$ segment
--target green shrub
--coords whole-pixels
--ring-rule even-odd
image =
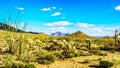
[[[43,64],[48,64],[52,63],[56,60],[56,56],[54,54],[50,54],[48,53],[43,55],[42,55],[37,58],[37,62]]]
[[[15,60],[15,58],[10,54],[6,54],[5,60],[5,64],[7,68],[12,66],[12,64]]]
[[[64,59],[64,57],[61,53],[57,52],[55,52],[54,55],[55,55],[57,59]]]
[[[21,62],[13,62],[11,66],[11,67],[8,68],[25,68],[25,63]]]
[[[67,58],[71,58],[75,57],[75,54],[73,53],[69,53],[71,54],[68,54]]]
[[[85,52],[80,52],[80,56],[89,56],[90,54],[91,53]]]
[[[19,60],[27,63],[30,62],[34,62],[36,57],[31,53],[30,53],[26,51],[26,52],[19,57]]]
[[[36,65],[33,63],[26,63],[25,68],[36,68]]]
[[[102,61],[104,60],[100,61],[100,66],[104,67],[105,68],[109,68],[113,66],[113,63],[108,61]]]
[[[64,50],[62,53],[62,55],[66,58],[71,58],[75,57],[75,53],[70,50]]]
[[[111,45],[113,46],[107,45],[103,46],[101,46],[100,49],[103,50],[114,50],[115,48],[115,46]]]
[[[75,52],[75,57],[79,57],[80,55],[80,53],[78,51],[76,54]]]
[[[11,64],[11,65],[5,67],[8,68],[36,68],[35,64],[31,63],[24,63],[20,61],[16,61],[12,63]]]

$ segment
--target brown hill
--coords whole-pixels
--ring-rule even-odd
[[[85,38],[89,38],[90,36],[80,31],[76,31],[78,32],[73,33],[68,36],[73,37],[78,37]]]

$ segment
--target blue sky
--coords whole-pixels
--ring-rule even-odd
[[[11,18],[11,23],[9,24],[13,25],[13,22],[15,18],[19,15],[18,17],[19,23],[19,29],[20,27],[21,29],[26,21],[27,25],[26,30],[29,31],[29,30],[37,32],[44,32],[48,34],[50,34],[53,32],[59,31],[69,33],[75,32],[79,30],[89,35],[94,36],[101,36],[110,35],[114,35],[114,30],[116,29],[120,29],[120,0],[0,0],[0,22],[6,23],[5,20],[10,14]]]

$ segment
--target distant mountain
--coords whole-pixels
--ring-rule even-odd
[[[28,32],[24,32],[27,33],[36,34],[40,34],[38,32],[34,32],[30,31]]]
[[[68,33],[64,33],[60,32],[56,32],[51,34],[53,36],[68,36],[70,34]]]
[[[50,36],[48,34],[41,32],[40,31],[39,35]]]
[[[78,37],[85,38],[89,38],[90,36],[80,31],[78,31],[76,32],[71,34],[68,36],[74,37]]]
[[[20,29],[18,29],[10,25],[6,24],[0,23],[0,30],[3,30],[16,32],[28,33],[35,34],[40,34],[36,32],[30,32],[32,31],[27,32]]]
[[[95,38],[104,38],[104,36],[92,36]]]
[[[115,38],[112,36],[107,36],[109,35],[105,36],[92,36],[95,38],[109,38],[107,39],[111,38]]]
[[[4,30],[11,31],[24,32],[25,32],[25,31],[18,29],[15,28],[11,26],[6,24],[0,23],[0,30]]]
[[[112,36],[106,36],[102,38],[109,38],[107,39],[114,38],[113,36]]]

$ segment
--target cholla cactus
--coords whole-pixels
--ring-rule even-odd
[[[34,45],[34,43],[33,39],[29,38],[27,39],[27,43],[29,46],[30,47]]]
[[[14,47],[15,39],[13,38],[7,38],[7,43],[9,48],[9,52],[10,54],[14,54],[15,50],[14,52]]]

